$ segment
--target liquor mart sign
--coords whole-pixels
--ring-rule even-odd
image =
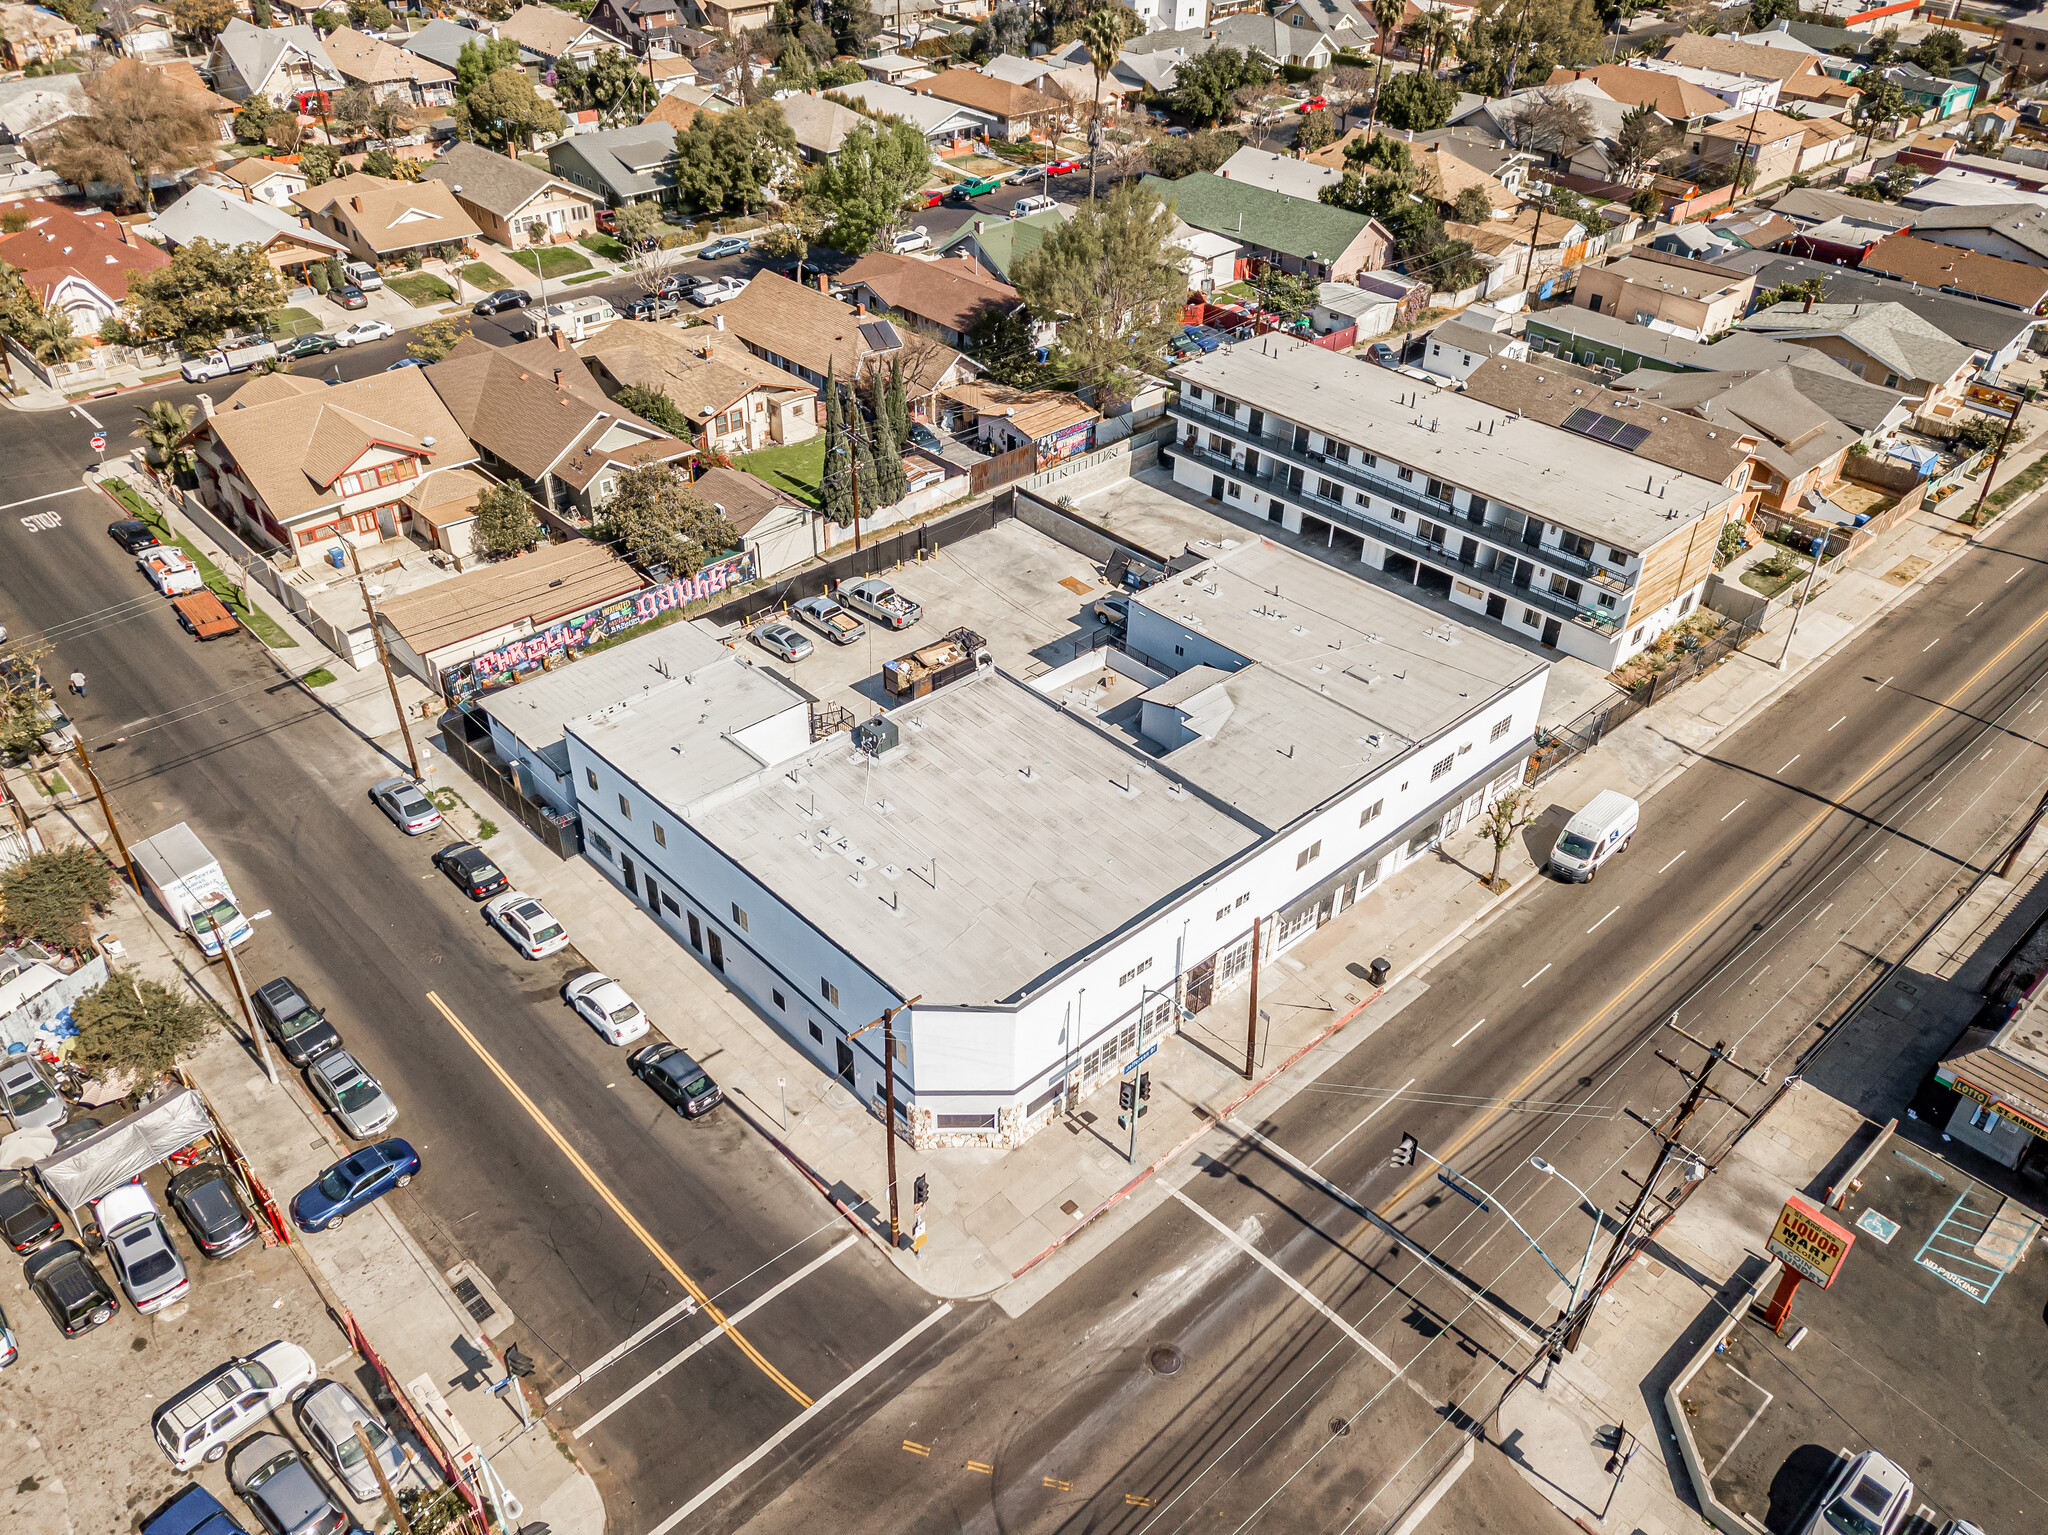
[[[1794,1195],[1786,1201],[1767,1243],[1767,1252],[1783,1261],[1789,1270],[1825,1288],[1831,1285],[1855,1239],[1854,1234],[1825,1215],[1821,1210],[1803,1198]]]

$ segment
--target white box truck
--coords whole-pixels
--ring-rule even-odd
[[[240,946],[253,936],[253,929],[242,911],[220,864],[187,824],[183,822],[131,848],[136,870],[167,915],[180,930],[189,934],[209,958],[220,957],[219,932],[225,932],[233,946]]]
[[[187,360],[181,367],[181,377],[188,382],[201,382],[246,371],[260,363],[274,360],[277,355],[275,344],[268,339],[251,338],[240,341],[232,341],[219,348]]]

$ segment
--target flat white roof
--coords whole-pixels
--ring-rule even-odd
[[[739,744],[739,734],[791,709],[804,708],[808,701],[781,677],[741,656],[729,655],[719,663],[662,682],[637,699],[567,720],[563,729],[684,817],[694,806],[745,783],[773,762]]]
[[[1639,553],[1731,500],[1735,493],[1711,480],[1654,466],[1618,448],[1484,404],[1475,399],[1289,337],[1267,336],[1188,361],[1171,369],[1173,376],[1454,483],[1489,499]]]
[[[685,622],[673,624],[561,665],[484,696],[482,706],[522,742],[538,751],[560,741],[567,722],[597,715],[618,706],[639,703],[668,682],[733,658],[727,645]]]

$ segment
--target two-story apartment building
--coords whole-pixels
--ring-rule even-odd
[[[1755,294],[1754,276],[1658,252],[1636,251],[1603,267],[1585,266],[1579,273],[1572,303],[1595,312],[1609,314],[1642,326],[1658,319],[1695,338],[1715,336],[1739,323]]]
[[[1541,644],[1611,670],[1691,612],[1700,599],[1721,527],[1741,515],[1740,493],[1699,475],[1649,466],[1629,453],[1636,434],[1624,418],[1591,411],[1569,417],[1563,431],[1292,338],[1272,336],[1186,362],[1170,371],[1182,390],[1168,408],[1174,422],[1173,473],[1181,485],[1307,536]]]

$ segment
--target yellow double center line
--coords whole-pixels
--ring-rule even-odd
[[[472,1032],[433,991],[426,996],[448,1022],[634,1236],[697,1303],[699,1309],[715,1323],[756,1367],[805,1409],[813,1405],[812,1399],[800,1390],[733,1326],[700,1286],[674,1260],[599,1177]]]
[[[1920,737],[1931,723],[1951,709],[2014,651],[2048,623],[2046,611],[1943,700],[1927,710],[1917,725],[1769,856],[1758,861],[1753,872],[1638,973],[1526,1075],[1507,1095],[1465,1128],[1440,1155],[1449,1162],[1506,1113],[1505,1103],[1520,1100],[1592,1031],[1616,1012],[1643,984],[1659,972],[1738,901],[1750,895],[1808,837]],[[1379,1208],[1388,1218],[1415,1190],[1435,1176],[1433,1170],[1416,1173]]]

